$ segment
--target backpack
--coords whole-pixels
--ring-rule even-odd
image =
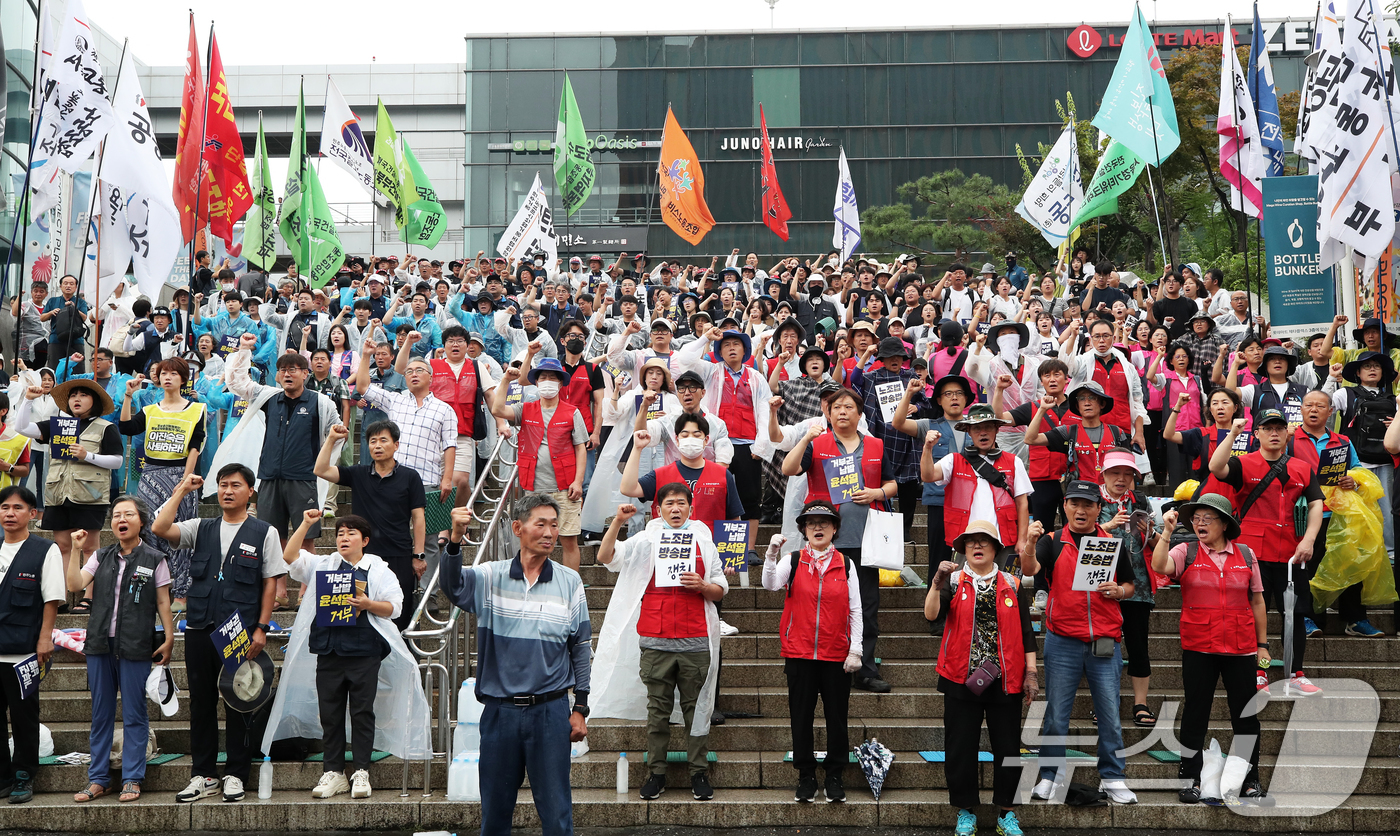
[[[1352,441],[1356,448],[1358,459],[1369,464],[1388,464],[1394,461],[1384,447],[1383,441],[1387,428],[1384,420],[1397,416],[1397,408],[1395,400],[1383,391],[1374,396],[1368,394],[1364,396],[1353,387],[1350,402],[1350,421],[1344,421],[1343,431]]]

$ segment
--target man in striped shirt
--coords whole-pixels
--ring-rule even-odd
[[[590,687],[591,628],[582,581],[577,571],[548,559],[559,536],[559,506],[548,493],[528,492],[515,501],[511,526],[521,548],[515,559],[462,566],[461,545],[471,514],[469,507],[453,509],[451,535],[441,558],[441,590],[455,606],[477,615],[478,657],[476,695],[485,705],[481,723],[481,751],[491,753],[491,762],[481,768],[482,834],[510,834],[517,795],[527,771],[544,836],[572,836],[569,742],[584,740]],[[575,691],[572,711],[566,698],[570,687]]]

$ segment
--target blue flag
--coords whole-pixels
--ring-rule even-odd
[[[1140,10],[1135,6],[1134,16],[1123,39],[1121,51],[1098,112],[1091,123],[1150,164],[1159,166],[1180,144],[1180,135],[1169,83],[1152,35]]]
[[[1282,176],[1284,172],[1284,150],[1277,96],[1268,51],[1268,46],[1264,39],[1264,32],[1255,2],[1254,8],[1253,27],[1247,83],[1253,102],[1267,165],[1265,176]]]

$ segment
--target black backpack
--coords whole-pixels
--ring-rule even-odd
[[[1350,421],[1344,421],[1342,431],[1354,444],[1359,460],[1369,464],[1390,464],[1393,460],[1384,447],[1383,441],[1387,428],[1384,420],[1397,416],[1397,408],[1395,399],[1382,390],[1374,395],[1359,387],[1351,388],[1351,408],[1349,412]]]

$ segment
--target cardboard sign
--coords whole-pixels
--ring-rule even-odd
[[[56,461],[77,461],[76,457],[69,453],[68,446],[79,444],[78,431],[79,418],[64,416],[54,416],[49,419],[49,429],[50,459]]]
[[[657,397],[648,409],[646,415],[646,421],[655,420],[664,416],[664,394]],[[635,412],[641,412],[644,395],[640,394],[635,396]]]
[[[235,610],[226,621],[218,625],[211,634],[211,639],[226,669],[234,670],[245,660],[250,647],[249,636],[242,621],[239,612]]]
[[[507,399],[507,406],[521,406],[523,399],[523,388],[519,382],[513,382],[509,384]]]
[[[906,386],[902,381],[896,380],[878,384],[873,388],[885,423],[892,423],[895,411],[903,396]]]
[[[1318,477],[1320,484],[1324,486],[1337,486],[1341,479],[1347,475],[1350,458],[1350,444],[1336,447],[1326,448],[1321,451]]]
[[[225,335],[222,339],[217,349],[218,355],[226,359],[230,356],[238,351],[240,347],[241,334],[237,335]]]
[[[714,522],[714,537],[717,550],[723,562],[724,568],[745,571],[745,558],[748,547],[748,535],[753,521],[731,520],[719,520]]]
[[[682,573],[695,572],[695,551],[694,532],[686,530],[682,531],[663,530],[658,533],[658,539],[655,549],[655,586],[659,588],[682,586],[679,578]]]
[[[52,655],[49,660],[41,666],[38,660],[37,654],[31,654],[14,665],[14,670],[19,682],[20,695],[21,699],[29,699],[36,696],[40,684],[47,674],[52,662]]]
[[[855,453],[825,460],[822,463],[830,496],[833,503],[838,505],[852,501],[856,492],[863,489],[862,477]]]
[[[356,613],[350,602],[354,596],[356,588],[353,571],[324,570],[315,572],[316,604],[316,625],[323,627],[335,627],[354,626],[356,619]]]
[[[246,412],[249,406],[249,401],[246,399],[238,399],[233,402],[230,412],[230,417],[234,420],[240,420]]]
[[[1114,578],[1121,542],[1113,537],[1085,537],[1081,542],[1074,571],[1072,591],[1095,592],[1101,584]]]

